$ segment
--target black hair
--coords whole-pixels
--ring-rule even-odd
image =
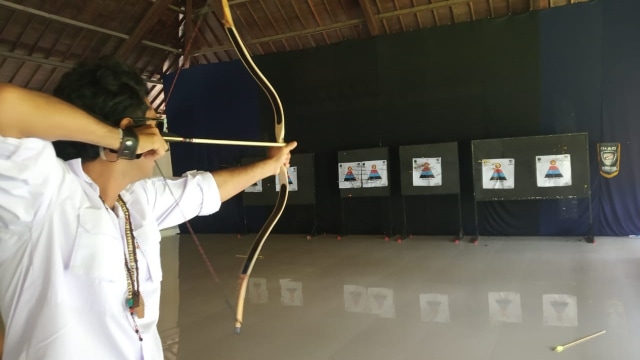
[[[107,56],[91,61],[85,61],[80,63],[71,70],[63,75],[59,83],[53,91],[53,95],[58,98],[78,107],[96,118],[114,127],[118,127],[121,120],[126,117],[144,117],[148,108],[146,101],[148,90],[144,81],[134,69],[112,56]],[[71,141],[55,141],[53,144],[58,157],[64,160],[80,158],[84,161],[91,161],[99,158],[99,147],[95,145]]]

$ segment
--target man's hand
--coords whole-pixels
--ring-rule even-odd
[[[272,175],[278,174],[281,166],[289,167],[289,164],[291,156],[290,152],[297,146],[297,141],[293,141],[288,143],[282,147],[273,147],[269,149],[268,154],[269,159],[273,162],[274,166],[273,170]]]
[[[155,160],[163,156],[168,149],[168,144],[162,137],[159,131],[155,126],[149,125],[144,125],[146,126],[136,127],[134,130],[138,136],[138,147],[136,152],[139,154],[143,154],[143,157],[150,160]]]

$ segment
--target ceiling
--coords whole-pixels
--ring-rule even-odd
[[[150,89],[150,100],[157,111],[163,112],[165,99],[161,80],[162,74],[195,64],[224,62],[237,58],[222,24],[220,1],[191,0],[0,0],[0,81],[50,93],[63,74],[80,60],[108,54],[116,55],[137,69],[146,80]],[[235,26],[253,55],[292,51],[381,35],[484,19],[502,17],[577,3],[590,0],[231,0],[230,4]]]

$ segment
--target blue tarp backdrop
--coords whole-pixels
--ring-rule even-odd
[[[180,72],[166,108],[169,131],[174,132],[184,137],[215,139],[260,140],[260,120],[259,91],[254,80],[238,61],[217,64],[213,66],[197,66]],[[264,149],[240,146],[175,143],[171,145],[173,173],[177,176],[191,170],[202,170],[209,171],[237,166],[244,156],[264,156]],[[244,209],[239,198],[235,197],[224,204],[219,212],[209,217],[198,217],[191,221],[194,231],[211,233],[240,231],[242,227]],[[164,78],[165,92],[168,92],[176,74],[170,74]],[[262,213],[263,209],[249,209],[248,211]]]
[[[632,13],[640,10],[640,2],[631,0],[609,0],[583,4],[578,7],[559,8],[542,13],[540,17],[540,38],[542,86],[541,129],[544,133],[557,133],[579,131],[588,132],[590,137],[592,202],[595,234],[600,235],[624,236],[640,234],[640,166],[640,148],[637,140],[640,133],[640,44],[637,40],[640,36],[640,23]],[[605,178],[598,173],[596,142],[621,142],[621,162],[619,175],[610,179]],[[562,216],[562,209],[551,209],[547,207],[542,210],[541,234],[561,234],[569,231],[568,226],[580,226]],[[586,215],[586,202],[580,201],[578,213]],[[576,203],[566,203],[570,207]]]

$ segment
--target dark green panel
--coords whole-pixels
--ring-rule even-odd
[[[477,200],[522,200],[575,198],[588,197],[590,192],[588,146],[589,142],[587,133],[576,133],[568,134],[512,138],[478,140],[472,143],[473,152],[474,186],[475,195]],[[559,155],[566,154],[570,156],[571,172],[571,186],[537,187],[536,157],[547,155]],[[484,189],[482,178],[483,160],[505,158],[514,160],[514,187],[510,189]]]
[[[429,195],[458,194],[460,190],[459,178],[460,178],[459,168],[458,145],[457,141],[452,143],[426,144],[421,145],[401,146],[399,149],[401,180],[401,193],[404,195]],[[439,158],[441,162],[432,167],[441,173],[441,183],[436,186],[414,186],[413,175],[416,165],[423,168],[423,164],[415,164],[413,158]]]
[[[362,176],[361,186],[352,188],[340,188],[340,196],[345,198],[356,197],[390,196],[390,187],[392,183],[389,172],[391,165],[389,153],[389,149],[385,147],[379,148],[362,149],[342,151],[338,152],[338,163],[336,166],[338,181],[343,171],[338,171],[338,166],[344,163],[360,163],[367,164],[374,161],[383,161],[387,164],[383,171],[387,172],[388,185],[381,187],[366,187],[364,184],[368,175],[359,173],[355,176],[360,180]],[[363,171],[368,172],[370,168],[365,165]]]
[[[257,62],[280,96],[285,111],[286,127],[286,139],[299,141],[299,151],[318,151],[330,149],[351,148],[355,143],[366,144],[370,141],[379,142],[378,136],[365,142],[352,139],[363,131],[362,125],[366,126],[365,133],[375,131],[378,121],[377,108],[378,100],[377,71],[374,42],[370,41],[351,41],[331,46],[281,54],[260,57]],[[273,133],[270,105],[263,100],[264,131],[268,134]]]
[[[535,16],[529,15],[505,19],[468,23],[451,27],[423,30],[378,39],[378,57],[381,98],[381,113],[386,120],[382,132],[395,135],[390,141],[402,144],[441,141],[459,141],[486,137],[532,135],[538,134],[539,103],[538,36]]]
[[[315,171],[314,154],[305,154],[297,153],[291,155],[290,166],[296,168],[298,188],[297,190],[289,190],[287,204],[295,205],[308,204],[315,204],[316,200],[316,186],[315,182],[316,176]],[[261,181],[262,185],[262,192],[252,192],[242,191],[243,205],[263,205],[274,206],[277,200],[278,194],[278,185],[275,176],[269,176]],[[240,165],[247,165],[264,159],[264,157],[246,157],[241,160]]]

